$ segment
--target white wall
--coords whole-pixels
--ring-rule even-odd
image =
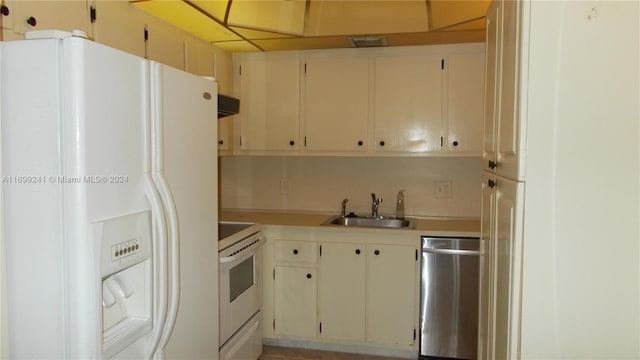
[[[384,199],[380,207],[380,214],[395,214],[396,193],[405,188],[406,205],[405,212],[407,216],[479,217],[481,196],[480,179],[481,161],[477,158],[358,158],[336,157],[223,157],[221,161],[221,205],[223,209],[240,209],[339,213],[341,200],[348,197],[347,211],[359,213],[369,213],[371,208],[371,192]],[[434,181],[452,180],[452,197],[447,199],[435,199],[434,194]]]
[[[640,358],[640,14],[638,1],[561,2],[543,2],[531,1],[531,41],[528,104],[523,113],[527,122],[527,178],[525,195],[521,352],[522,359],[607,359]]]

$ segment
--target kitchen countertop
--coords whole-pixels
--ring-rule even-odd
[[[251,211],[229,210],[222,210],[219,215],[220,221],[251,222],[267,225],[302,226],[319,226],[329,218],[338,214],[330,214],[286,212]],[[413,218],[416,222],[416,228],[410,231],[420,231],[427,235],[431,232],[442,233],[463,233],[469,236],[480,236],[480,219],[472,219],[430,218],[426,219]]]

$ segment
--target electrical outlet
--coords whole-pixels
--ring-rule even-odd
[[[287,178],[281,178],[280,185],[280,193],[283,195],[285,195],[289,193],[289,183]]]
[[[452,196],[452,181],[450,180],[442,180],[440,181],[435,181],[434,184],[434,197],[437,198],[443,199],[444,198],[451,198]]]

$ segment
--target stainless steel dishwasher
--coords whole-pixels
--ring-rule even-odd
[[[479,238],[459,238],[422,236],[420,320],[420,359],[441,358],[476,359],[477,355],[479,257]]]

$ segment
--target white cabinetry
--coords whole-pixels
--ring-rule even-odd
[[[145,57],[146,53],[145,32],[146,32],[145,19],[149,16],[142,11],[126,1],[110,1],[102,0],[98,1],[94,1],[93,6],[95,13],[95,20],[93,24],[94,41],[140,57]]]
[[[90,15],[89,6],[87,1],[46,1],[42,0],[34,1],[14,0],[2,1],[9,15],[3,16],[3,28],[12,29],[14,33],[22,35],[27,31],[38,30],[52,30],[52,29],[65,31],[80,30],[91,36],[90,27]]]
[[[374,117],[375,151],[430,152],[439,151],[441,147],[442,109],[442,102],[443,96],[442,87],[443,59],[441,55],[388,56],[375,58]]]
[[[487,58],[485,112],[483,155],[484,169],[483,173],[482,228],[481,238],[482,250],[481,257],[479,345],[479,355],[482,359],[519,357],[520,308],[522,243],[523,239],[524,179],[521,145],[524,134],[520,121],[519,108],[521,99],[519,94],[521,57],[520,21],[521,3],[509,1],[493,1],[487,14]]]
[[[524,130],[519,121],[519,106],[520,70],[518,62],[523,60],[520,54],[520,10],[522,5],[517,2],[509,1],[498,1],[493,3],[487,14],[487,61],[484,138],[483,159],[484,169],[509,178],[520,180],[524,179],[524,162],[519,159],[523,156],[524,138]]]
[[[317,244],[313,242],[282,240],[275,240],[275,266],[273,274],[274,278],[274,317],[273,328],[276,336],[286,336],[298,338],[314,338],[317,333]]]
[[[369,111],[369,59],[365,57],[337,57],[332,57],[307,59],[305,65],[304,119],[305,123],[304,127],[306,150],[339,151],[363,151],[367,149],[367,130]]]
[[[146,20],[147,26],[147,58],[170,66],[181,70],[185,70],[185,40],[187,36],[185,32],[158,18],[153,16],[148,16]]]
[[[244,151],[290,151],[299,149],[299,84],[300,70],[297,58],[289,56],[273,56],[262,54],[252,54],[242,59],[237,65],[237,78],[239,85],[235,90],[239,92],[240,104],[240,111],[236,118],[240,124],[240,149]]]
[[[329,339],[360,341],[365,341],[365,307],[366,245],[350,243],[323,243],[320,261],[319,306],[320,336]]]
[[[445,65],[447,77],[445,84],[447,96],[446,117],[446,137],[443,145],[445,151],[454,152],[480,154],[482,150],[482,126],[484,99],[482,95],[484,91],[484,62],[485,54],[481,51],[474,52],[453,53],[448,56]]]
[[[328,242],[322,244],[320,260],[319,307],[320,335],[323,338],[345,341],[363,341],[367,343],[403,345],[410,347],[415,343],[416,298],[417,248],[411,246],[358,243],[338,243]]]

